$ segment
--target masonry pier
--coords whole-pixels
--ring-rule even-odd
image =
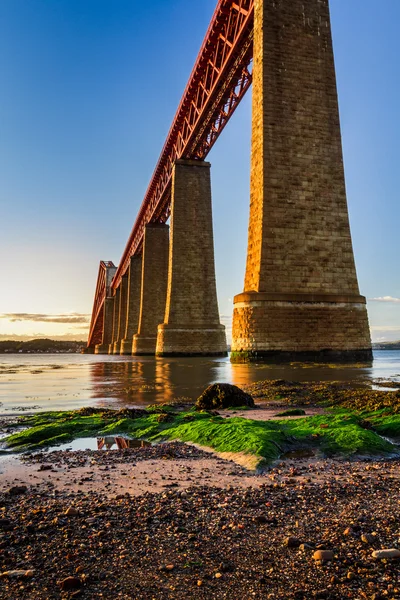
[[[120,306],[120,294],[122,288],[118,287],[115,292],[114,297],[113,316],[113,320],[112,341],[109,347],[109,354],[114,354],[114,342],[116,341],[118,333],[119,314]]]
[[[174,165],[172,179],[171,224],[167,299],[164,322],[158,325],[158,331],[156,353],[161,356],[184,355],[227,355],[225,328],[220,322],[217,299],[215,275],[210,170],[210,163],[196,160],[179,160]]]
[[[109,347],[112,342],[113,323],[114,303],[114,297],[106,297],[104,303],[103,326],[102,343],[95,346],[95,354],[109,354]]]
[[[141,295],[138,331],[133,337],[132,354],[137,355],[154,355],[156,350],[157,334],[157,326],[164,320],[167,286],[168,270],[169,226],[162,224],[149,224],[145,227],[143,247],[143,260],[141,280]]]
[[[140,310],[141,292],[142,262],[142,255],[136,255],[131,257],[130,261],[128,277],[127,306],[125,336],[121,343],[120,355],[131,355],[132,353],[133,336],[138,332]]]
[[[119,305],[117,326],[116,333],[114,337],[113,354],[120,354],[122,338],[124,337],[126,325],[127,304],[128,282],[128,276],[124,275],[121,280],[121,283],[119,288],[120,292],[119,297]]]
[[[279,0],[271,1],[255,0],[250,215],[247,259],[244,292],[234,298],[232,360],[289,359],[370,360],[372,355],[365,298],[360,296],[355,268],[347,208],[335,72],[332,45],[328,0]]]

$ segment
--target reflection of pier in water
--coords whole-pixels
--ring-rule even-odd
[[[96,399],[96,406],[119,408],[170,402],[177,399],[188,402],[194,402],[207,386],[216,382],[232,383],[241,387],[267,379],[285,379],[293,381],[363,381],[372,375],[371,364],[359,365],[344,364],[331,366],[306,363],[258,365],[253,363],[233,364],[227,358],[161,358],[145,356],[141,357],[105,357],[90,364],[91,397]]]
[[[210,383],[226,379],[226,364],[216,360],[200,359],[167,359],[147,357],[143,357],[139,359],[113,360],[91,363],[92,397],[97,399],[96,405],[109,406],[112,398],[114,407],[141,405],[148,405],[154,403],[170,402],[176,399],[181,399],[185,401],[194,401]]]
[[[113,449],[113,446],[116,445],[116,449],[121,450],[129,448],[141,448],[151,446],[151,443],[144,440],[135,439],[131,439],[119,436],[107,436],[105,437],[97,438],[97,446],[98,450],[108,450]]]

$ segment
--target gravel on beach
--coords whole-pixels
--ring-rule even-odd
[[[222,599],[247,600],[252,598],[311,599],[400,600],[400,563],[395,550],[400,548],[400,460],[377,461],[313,460],[284,461],[257,477],[258,485],[250,487],[244,468],[236,467],[235,474],[242,473],[243,483],[221,488],[215,476],[208,486],[191,482],[183,489],[178,479],[176,486],[135,496],[124,493],[113,497],[104,489],[89,490],[83,486],[80,492],[15,485],[0,495],[0,598],[39,600],[76,598],[89,599]],[[195,448],[176,443],[117,452],[42,453],[27,458],[33,464],[48,464],[55,468],[70,461],[95,461],[103,468],[115,461],[144,462],[170,454],[171,461],[183,459],[192,464],[202,459],[204,452]],[[216,458],[215,467],[223,462]],[[393,549],[392,553],[379,552]]]

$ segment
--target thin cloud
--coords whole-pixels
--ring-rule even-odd
[[[369,298],[368,301],[380,302],[399,303],[400,303],[400,298],[398,298],[390,296],[386,296],[382,297]]]
[[[90,315],[78,313],[56,314],[24,313],[5,313],[0,316],[1,319],[6,319],[12,322],[22,322],[20,321],[29,322],[53,323],[72,324],[85,324],[89,323]]]

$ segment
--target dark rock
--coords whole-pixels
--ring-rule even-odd
[[[299,539],[295,537],[291,536],[284,540],[284,545],[288,547],[289,548],[299,548],[299,547],[301,543]]]
[[[224,562],[222,562],[219,566],[219,572],[224,573],[230,573],[234,572],[236,567],[235,566],[232,562],[226,561]]]
[[[206,389],[197,400],[195,406],[196,410],[204,410],[246,406],[247,407],[254,407],[254,402],[253,398],[238,387],[234,385],[223,383],[218,383],[208,386]]]
[[[12,486],[8,491],[9,494],[12,495],[18,495],[26,493],[27,489],[27,486]]]
[[[7,531],[11,530],[13,528],[13,524],[12,523],[9,519],[5,518],[1,518],[0,521],[0,529]]]
[[[82,585],[82,584],[81,580],[77,577],[70,576],[60,582],[60,586],[63,591],[68,591],[75,590],[79,589]]]

